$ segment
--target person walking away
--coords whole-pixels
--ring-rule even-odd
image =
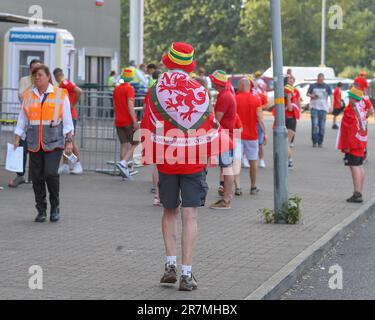
[[[249,163],[250,167],[249,171],[250,181],[250,194],[255,195],[259,193],[259,190],[257,186],[257,164],[259,148],[258,135],[258,123],[261,128],[262,132],[266,133],[263,118],[262,105],[260,99],[251,92],[251,85],[249,79],[243,77],[238,84],[238,94],[236,95],[237,111],[243,125],[243,129],[241,137],[242,143],[242,149],[244,150],[245,156]]]
[[[300,117],[300,110],[298,106],[297,102],[299,98],[299,94],[296,93],[296,88],[293,87],[294,80],[291,76],[284,78],[285,88],[284,86],[285,104],[285,113],[286,127],[288,131],[288,165],[289,169],[293,169],[294,165],[292,157],[292,146],[293,140],[295,136],[297,126],[297,122]]]
[[[265,155],[265,147],[267,144],[267,136],[266,136],[258,122],[258,131],[259,153],[259,167],[264,169],[266,168]],[[269,103],[267,93],[260,88],[263,86],[258,86],[256,82],[250,80],[251,88],[251,93],[255,95],[261,102],[262,108],[262,118],[263,116],[263,110],[267,110],[268,109],[268,105]]]
[[[364,96],[368,96],[369,94],[369,85],[366,78],[367,78],[367,73],[363,70],[361,70],[357,78],[354,79],[354,83],[364,94]]]
[[[134,132],[138,130],[139,128],[138,120],[134,109],[135,101],[135,93],[134,88],[129,84],[134,80],[135,73],[133,68],[126,68],[123,73],[121,84],[115,88],[113,97],[115,112],[115,124],[118,136],[121,144],[120,151],[120,161],[116,163],[116,165],[124,180],[131,179],[128,165],[129,160],[131,160],[134,152],[139,143],[134,137]]]
[[[255,81],[257,90],[259,90],[261,92],[265,92],[267,86],[265,82],[262,78],[261,76],[263,75],[261,73],[258,69],[255,73]]]
[[[19,82],[18,98],[21,104],[23,101],[24,95],[27,90],[32,87],[33,83],[32,77],[31,75],[33,70],[37,67],[42,64],[42,61],[38,59],[34,59],[29,63],[30,75],[28,76],[22,77]],[[17,188],[21,184],[25,183],[26,181],[24,177],[26,169],[27,157],[28,152],[27,149],[26,137],[25,135],[21,137],[20,146],[23,147],[23,171],[16,173],[16,177],[8,182],[8,186],[11,188]]]
[[[318,76],[317,82],[311,85],[308,90],[307,96],[311,98],[310,105],[311,118],[312,128],[312,143],[314,148],[317,147],[322,148],[324,140],[327,113],[331,110],[333,103],[333,99],[331,99],[331,107],[328,101],[332,95],[332,91],[328,84],[324,82],[325,79],[324,74],[320,73]]]
[[[110,73],[109,77],[107,79],[107,86],[110,91],[113,91],[116,85],[116,71],[112,70]]]
[[[210,77],[206,75],[206,71],[205,68],[201,67],[198,71],[198,78],[202,79],[206,84],[206,88],[207,86],[208,90],[212,88],[212,83]]]
[[[297,121],[300,117],[301,109],[301,95],[299,91],[295,86],[294,88],[295,80],[294,76],[288,76],[288,81],[289,85],[293,86],[294,90],[292,96],[292,104],[293,104],[299,109],[295,111],[299,112],[298,113],[298,117]],[[290,144],[291,149],[292,148],[294,148],[294,143],[296,135],[294,134]],[[297,126],[298,124],[298,120],[296,125]]]
[[[220,124],[229,134],[233,139],[233,131],[235,128],[237,109],[236,101],[234,92],[232,91],[228,76],[223,70],[216,70],[210,77],[213,87],[218,93],[215,108],[215,118]],[[220,185],[224,187],[223,194],[223,198],[212,204],[209,208],[214,209],[226,210],[231,209],[231,200],[234,186],[233,163],[233,149],[220,155],[219,159],[219,163],[223,176],[223,181],[220,181]]]
[[[59,163],[64,149],[67,156],[73,153],[73,142],[72,138],[74,129],[69,99],[66,90],[53,86],[50,71],[46,65],[40,65],[32,71],[34,87],[27,89],[25,93],[15,132],[14,148],[18,147],[22,136],[26,135],[27,144],[30,155],[31,171],[33,187],[38,214],[34,222],[46,222],[47,203],[46,198],[46,186],[48,189],[51,208],[50,213],[50,222],[57,222],[60,218],[60,199],[59,195],[60,187],[60,182],[58,172]]]
[[[232,148],[230,138],[222,132],[210,109],[210,103],[206,89],[188,75],[195,69],[194,49],[190,44],[174,42],[170,47],[168,53],[163,56],[162,60],[168,71],[162,74],[147,95],[145,101],[145,113],[141,125],[144,136],[142,144],[144,151],[143,163],[148,164],[157,164],[159,175],[159,182],[160,200],[163,206],[162,229],[166,253],[165,262],[165,271],[160,281],[161,285],[177,283],[177,250],[176,246],[177,234],[177,215],[180,207],[182,222],[182,260],[181,275],[178,289],[182,291],[191,291],[197,289],[197,283],[192,271],[193,255],[196,247],[198,228],[197,222],[198,214],[198,208],[205,205],[208,186],[206,181],[207,169],[207,160],[228,149]],[[217,145],[229,147],[221,150],[214,149]],[[188,94],[193,100],[188,100],[182,92]],[[179,143],[169,143],[176,139]],[[170,152],[171,147],[177,152]],[[200,151],[208,150],[203,155]],[[182,101],[186,107],[181,106]],[[193,141],[192,146],[188,141]]]
[[[235,139],[234,144],[235,144],[234,151],[233,169],[234,177],[234,184],[235,190],[234,194],[237,196],[241,196],[242,195],[242,191],[240,177],[241,171],[242,157],[243,153],[242,148],[242,144],[241,137]],[[240,133],[242,134],[243,128],[243,124],[237,112],[236,116],[235,125],[235,130]]]
[[[365,104],[361,103],[361,102],[365,93],[354,86],[349,92],[349,104],[345,109],[339,132],[338,143],[337,148],[345,154],[345,166],[349,166],[351,171],[354,191],[352,197],[348,198],[346,202],[355,203],[363,203],[363,194],[365,174],[363,166],[365,151],[367,144],[367,112]]]
[[[82,94],[82,90],[72,82],[66,79],[62,69],[57,67],[53,72],[56,81],[59,85],[59,87],[67,91],[70,103],[75,135],[72,137],[73,141],[73,153],[77,158],[77,162],[74,163],[71,170],[69,164],[69,160],[65,157],[63,157],[63,163],[59,169],[59,175],[72,173],[73,174],[79,175],[83,173],[83,168],[82,168],[80,152],[76,138],[77,134],[77,125],[78,119],[77,106],[80,100]]]
[[[332,129],[336,130],[340,128],[339,127],[337,124],[337,118],[344,110],[345,106],[342,100],[342,94],[341,92],[342,84],[343,83],[339,82],[336,87],[333,94],[334,103],[333,104],[333,124]]]
[[[154,64],[152,63],[147,65],[146,74],[146,76],[148,80],[148,88],[151,88],[154,84],[156,81],[157,80],[153,79],[153,73],[157,70],[157,66]]]

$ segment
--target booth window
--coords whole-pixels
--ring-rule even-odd
[[[19,77],[21,78],[30,75],[29,65],[32,60],[37,59],[44,61],[44,51],[42,51],[20,50],[19,73]]]

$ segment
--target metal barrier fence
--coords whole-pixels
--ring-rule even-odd
[[[104,91],[99,91],[95,89],[88,89],[83,92],[80,104],[76,107],[79,118],[76,130],[76,140],[81,152],[81,160],[84,170],[100,172],[112,174],[119,174],[115,164],[120,159],[120,145],[114,123],[114,112],[112,98],[112,92],[108,90]],[[6,148],[7,142],[12,143],[14,139],[14,132],[20,108],[20,104],[4,99],[0,99],[0,133],[0,165],[4,165],[6,157]],[[135,109],[139,120],[141,120],[143,115],[143,107],[144,95],[138,95],[136,98]],[[135,151],[134,159],[137,167],[139,166],[140,154],[139,149]],[[9,96],[9,92],[14,95],[15,89],[3,89],[2,92],[9,90],[4,96]],[[17,112],[8,112],[10,110]]]

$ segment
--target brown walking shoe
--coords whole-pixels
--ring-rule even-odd
[[[175,265],[169,265],[169,267],[166,263],[165,268],[165,272],[163,276],[160,281],[161,284],[173,284],[177,282],[177,269]]]
[[[26,182],[23,176],[19,176],[17,175],[14,179],[9,182],[8,186],[11,188],[16,188],[20,185]]]
[[[231,209],[230,202],[230,201],[227,202],[223,199],[221,199],[211,205],[210,208],[216,210],[227,210]]]
[[[192,275],[191,277],[183,275],[180,277],[179,290],[180,291],[192,291],[197,289],[197,282],[194,276]]]

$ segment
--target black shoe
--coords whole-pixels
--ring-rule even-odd
[[[55,222],[59,221],[60,217],[60,212],[59,208],[54,208],[56,209],[51,209],[50,216],[50,220],[51,222]]]
[[[352,196],[353,197],[348,198],[346,201],[349,203],[363,203],[363,201],[362,194],[358,192],[354,192]]]
[[[323,148],[323,144],[318,144],[318,148]]]
[[[338,125],[336,124],[335,123],[332,127],[332,129],[336,130],[339,129]]]
[[[313,144],[313,148],[317,148],[318,146],[318,144],[314,143]]]
[[[47,216],[46,211],[42,210],[40,210],[39,209],[38,214],[34,221],[38,223],[42,223],[46,221]]]

